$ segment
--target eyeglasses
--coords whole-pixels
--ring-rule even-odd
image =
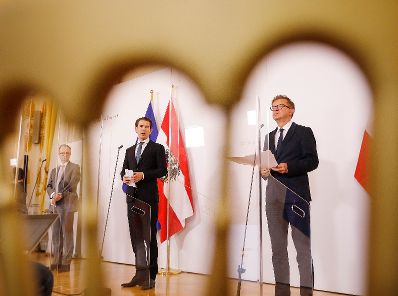
[[[289,109],[292,109],[288,106],[283,104],[277,104],[279,105],[271,106],[270,109],[272,111],[278,111],[284,108],[285,107]]]

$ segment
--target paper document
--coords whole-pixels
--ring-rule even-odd
[[[276,161],[275,157],[270,150],[266,150],[261,152],[261,169],[269,169],[278,165],[277,161]],[[258,165],[259,161],[259,157],[256,155],[256,160],[254,159],[255,155],[246,155],[248,156],[238,157],[228,157],[228,159],[236,163],[240,164],[249,165],[253,165],[255,160],[255,164]]]
[[[125,176],[128,177],[132,177],[134,172],[132,171],[134,170],[125,169]],[[135,182],[131,180],[128,184],[127,182],[128,186],[136,187],[136,186]]]

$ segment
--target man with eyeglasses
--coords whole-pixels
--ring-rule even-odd
[[[309,185],[308,172],[317,168],[319,163],[316,146],[316,141],[311,128],[296,124],[292,120],[295,110],[295,105],[291,99],[283,95],[277,95],[272,101],[271,109],[273,118],[277,124],[277,128],[265,136],[264,150],[269,149],[275,155],[278,165],[270,170],[265,169],[261,171],[262,178],[267,179],[266,198],[266,213],[272,249],[272,259],[276,284],[275,291],[275,296],[290,296],[290,271],[287,247],[288,241],[288,228],[290,224],[292,237],[297,253],[297,259],[300,277],[300,296],[313,296],[313,269],[311,252],[310,229],[310,205],[311,197]]]
[[[74,237],[73,228],[74,214],[78,209],[78,198],[77,187],[80,180],[80,165],[70,162],[71,152],[71,147],[65,144],[59,146],[58,152],[60,161],[58,166],[51,171],[47,187],[47,192],[50,198],[50,203],[53,209],[53,212],[58,214],[59,218],[54,224],[52,230],[52,240],[54,248],[54,259],[50,267],[51,271],[56,269],[60,272],[66,272],[70,271],[70,265],[72,258],[74,247]]]

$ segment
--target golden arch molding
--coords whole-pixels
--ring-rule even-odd
[[[260,58],[279,45],[296,40],[322,40],[345,51],[361,66],[372,86],[375,100],[375,144],[372,149],[373,177],[370,237],[368,295],[391,295],[395,293],[398,274],[398,215],[398,184],[394,177],[398,169],[398,119],[397,115],[398,75],[398,1],[361,1],[339,2],[328,0],[320,2],[296,1],[208,1],[118,1],[114,2],[82,1],[0,1],[0,3],[0,138],[2,142],[12,128],[9,124],[24,96],[34,89],[47,93],[56,100],[70,119],[80,123],[84,127],[98,117],[109,88],[127,70],[150,64],[166,64],[177,68],[192,78],[200,88],[208,102],[222,106],[228,115],[234,103],[238,101],[249,73]],[[225,250],[228,214],[220,214],[217,227],[218,247],[214,252],[225,256],[215,256],[213,275],[209,284],[208,294],[226,295],[227,287],[225,280],[227,256]],[[2,201],[0,205],[0,228],[2,234],[10,233],[7,255],[18,256],[11,250],[17,250],[21,243],[15,232],[19,227],[15,216],[6,213],[11,206],[7,199],[8,183],[1,178]],[[25,262],[18,259],[13,267],[6,261],[1,272],[7,272],[6,285],[7,295],[29,295],[28,282],[20,284]],[[100,279],[95,243],[95,213],[88,211],[85,223],[90,235],[88,247],[93,257],[87,261],[97,273],[89,276]],[[87,287],[89,295],[99,295],[97,281]],[[224,179],[221,195],[226,197],[226,167],[224,164]],[[6,159],[1,159],[1,173],[5,175]],[[228,130],[223,145],[229,147]],[[226,206],[229,201],[223,197],[220,202]]]

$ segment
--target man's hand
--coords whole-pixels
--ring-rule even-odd
[[[270,168],[274,171],[278,172],[282,174],[284,174],[288,173],[288,164],[286,163],[281,163],[279,164],[278,165],[278,166],[272,168]]]
[[[133,175],[132,180],[136,183],[142,180],[144,175],[143,172],[134,172]]]
[[[55,206],[57,201],[61,200],[63,198],[62,193],[57,193],[53,195],[55,196],[50,200],[51,205]]]
[[[132,177],[129,177],[125,175],[123,177],[123,183],[129,184],[132,179]]]
[[[264,178],[268,177],[270,174],[270,170],[268,169],[261,169],[261,176]]]

